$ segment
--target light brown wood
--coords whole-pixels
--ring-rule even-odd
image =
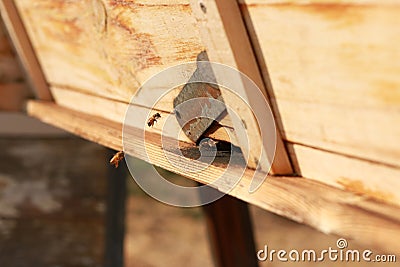
[[[191,5],[200,27],[202,39],[207,48],[207,52],[211,61],[225,64],[235,68],[249,76],[261,90],[265,96],[267,96],[263,81],[254,55],[252,49],[246,29],[242,20],[239,8],[236,1],[215,0],[208,0],[202,1],[192,0]],[[238,129],[243,126],[243,121],[245,121],[247,129],[252,129],[246,132],[246,136],[240,135],[236,132],[239,143],[244,147],[249,141],[249,149],[248,153],[249,161],[249,166],[255,168],[258,166],[261,170],[269,170],[270,163],[272,159],[267,157],[260,158],[263,149],[266,151],[271,148],[271,143],[267,144],[267,137],[261,137],[258,124],[254,117],[254,114],[241,103],[222,91],[222,95],[226,104],[235,112],[241,115],[242,119],[231,116],[234,127]],[[275,157],[272,164],[271,173],[276,174],[287,174],[292,173],[291,165],[280,135],[279,131],[276,131],[277,141]],[[244,82],[241,85],[239,78],[237,90],[237,93],[244,97],[256,113],[264,108],[260,106],[259,95],[249,91]],[[262,127],[266,128],[263,122],[273,120],[264,111],[264,116],[260,122]],[[224,77],[216,75],[217,81],[221,82]]]
[[[48,81],[51,85],[76,89],[92,94],[129,103],[132,96],[145,81],[153,75],[166,68],[181,63],[196,60],[196,56],[204,49],[199,38],[199,34],[188,1],[114,1],[96,0],[92,1],[44,0],[37,1],[23,0],[15,0],[33,45],[42,65]]]
[[[150,3],[146,1],[127,5],[122,5],[99,0],[88,2],[73,3],[66,1],[61,5],[49,0],[42,0],[39,4],[24,0],[17,0],[16,2],[44,69],[48,80],[52,86],[72,89],[121,101],[127,103],[138,88],[147,78],[169,66],[182,62],[195,60],[197,56],[204,48],[199,39],[199,32],[188,3],[184,1]],[[289,166],[289,162],[284,150],[283,145],[279,139],[274,165],[283,173],[291,172],[278,165]],[[260,147],[260,142],[255,142],[249,152],[254,154],[249,165],[255,168],[259,159],[255,158]],[[252,130],[247,133],[255,136],[249,139],[257,140],[257,130]],[[249,129],[255,129],[259,128],[249,123]],[[84,15],[79,10],[92,10]],[[247,111],[248,117],[253,116]],[[242,137],[242,141],[247,137]],[[262,165],[267,162],[262,161]]]
[[[127,104],[123,102],[112,100],[62,87],[54,86],[51,88],[55,101],[60,105],[81,112],[101,117],[121,124],[125,123],[125,116],[129,106],[135,109],[133,111],[137,117],[133,120],[127,120],[126,123],[134,126],[140,129],[145,129],[151,132],[159,133],[172,138],[174,137],[178,140],[188,142],[192,142],[180,131],[180,127],[176,122],[173,112],[173,100],[179,92],[180,88],[172,91],[160,99],[153,108],[142,105]],[[204,134],[204,137],[209,137],[217,140],[230,142],[237,147],[238,143],[235,137],[233,127],[229,116],[225,116],[219,121],[219,125],[211,129]],[[162,116],[152,127],[148,127],[147,123],[147,118],[151,117],[155,112],[159,112]],[[169,127],[166,127],[167,117],[172,116],[169,121]]]
[[[354,21],[350,28],[341,28],[333,22],[338,16],[329,17],[335,6],[314,6],[318,11],[310,12],[310,5],[267,5],[255,3],[242,9],[248,12],[247,25],[255,18],[268,18],[250,30],[253,44],[260,40],[260,48],[255,53],[267,61],[274,90],[267,86],[281,128],[289,147],[296,172],[309,179],[288,177],[268,178],[254,194],[249,193],[252,171],[248,169],[239,184],[230,194],[243,200],[292,219],[312,226],[326,233],[338,234],[387,251],[397,252],[400,245],[393,237],[400,234],[398,179],[400,172],[397,160],[399,148],[397,144],[399,113],[397,94],[397,62],[380,61],[384,49],[396,59],[398,50],[389,45],[388,38],[370,40],[368,35],[359,35],[370,47],[351,42],[350,29],[359,34],[374,26],[380,28],[397,20],[393,14],[383,18],[377,13],[386,14],[386,9],[370,7],[362,7],[359,11],[368,21]],[[32,102],[27,106],[30,114],[73,133],[117,150],[122,148],[122,124],[129,99],[145,79],[169,64],[197,56],[196,52],[202,50],[195,24],[186,2],[152,3],[146,1],[131,3],[124,7],[94,0],[94,9],[87,8],[91,3],[82,1],[78,4],[64,2],[59,6],[44,0],[34,7],[29,1],[18,0],[38,52],[42,57],[55,99],[62,107],[48,103]],[[215,5],[214,9],[205,1],[207,13],[213,19],[205,29],[213,27],[214,31],[207,33],[215,54],[221,57],[220,61],[238,67],[259,83],[264,84],[257,72],[257,62],[247,60],[252,59],[250,42],[232,42],[247,37],[243,24],[235,24],[233,17],[240,16],[239,10]],[[153,164],[203,183],[209,183],[224,171],[223,165],[213,166],[196,175],[172,167],[166,158],[160,143],[160,134],[164,121],[160,120],[152,129],[141,122],[138,130],[148,129],[147,146]],[[151,33],[146,32],[150,15],[162,10],[166,12],[156,18],[160,25],[174,25],[168,18],[179,18],[193,28],[185,28],[186,35],[170,41],[178,44],[181,39],[190,50],[178,53],[171,43],[162,43],[170,37],[151,27]],[[172,110],[173,93],[157,105],[154,110],[160,111],[164,119]],[[148,40],[153,42],[152,49],[160,49],[162,63],[150,63],[151,49],[140,55]],[[133,155],[142,159],[148,159],[140,147],[140,133],[132,137],[132,145],[138,148]],[[285,28],[293,12],[298,29],[311,35],[303,34],[292,40],[294,32],[291,24]],[[172,141],[167,138],[167,151],[176,164],[183,158],[173,152]],[[318,37],[324,29],[334,35],[329,44]],[[394,81],[393,87],[387,84],[381,88],[373,84],[379,79]],[[333,54],[339,59],[331,59],[330,51],[340,51],[349,39],[350,47],[344,46],[344,55]],[[334,70],[326,69],[326,74],[319,69],[324,58]],[[153,112],[150,106],[141,110],[144,120]],[[57,27],[51,28],[40,16],[51,18]],[[218,129],[232,131],[234,123],[230,122]],[[349,52],[356,51],[353,64],[349,64]],[[361,66],[370,64],[368,60],[374,61],[376,70]],[[81,16],[76,9],[93,10]],[[390,29],[385,33],[396,42]],[[329,80],[330,74],[337,78],[336,83]],[[269,74],[262,63],[264,77]],[[182,146],[192,147],[190,143],[180,142]],[[354,13],[350,6],[345,8],[346,12]],[[88,33],[97,38],[90,42]],[[178,141],[188,141],[182,136],[178,136]],[[302,50],[292,47],[300,43]],[[371,23],[371,15],[375,20],[378,24]],[[136,48],[126,47],[133,42]],[[287,30],[283,37],[280,29]],[[372,55],[366,60],[362,55]],[[225,140],[226,136],[214,137]],[[123,29],[126,24],[131,31]],[[309,24],[300,24],[307,19]],[[232,98],[226,97],[229,105]],[[150,34],[141,39],[143,33]],[[76,38],[65,38],[76,34]],[[223,24],[229,20],[232,25]],[[281,14],[285,19],[277,19]],[[225,1],[223,5],[233,4]],[[220,189],[226,184],[219,184]]]
[[[36,101],[31,100],[27,104],[27,110],[28,114],[39,119],[44,122],[65,130],[89,140],[118,151],[122,150],[122,124],[111,121],[97,116],[93,116],[61,107],[53,103]],[[51,112],[51,114],[46,114],[46,112]]]
[[[291,158],[295,167],[295,172],[301,176],[312,179],[350,191],[365,196],[373,197],[389,203],[400,205],[400,192],[396,189],[400,188],[400,168],[386,165],[361,159],[308,147],[296,144],[288,144]],[[58,104],[74,110],[101,117],[120,124],[124,122],[128,104],[63,88],[53,87],[52,89],[54,97]],[[156,110],[161,113],[162,118],[151,128],[137,120],[133,121],[135,127],[173,138],[175,132],[179,130],[171,131],[163,131],[167,116],[170,115],[171,102],[174,97],[180,90],[175,90],[171,94],[160,100],[159,105]],[[216,140],[230,140],[225,131],[230,131],[230,136],[234,136],[233,125],[228,116],[221,120],[221,127],[218,127],[215,132],[209,132],[205,137],[210,137]],[[155,112],[149,107],[138,106],[136,109],[140,109],[146,116]],[[191,142],[185,135],[181,134],[177,139],[181,141]],[[233,144],[238,145],[235,140],[231,140]]]
[[[400,27],[394,26],[400,24],[400,5],[398,1],[309,1],[301,4],[296,1],[268,1],[244,0],[241,6],[259,62],[263,62],[263,75],[269,75],[273,86],[272,92],[274,109],[279,112],[279,124],[285,139],[292,142],[399,167],[400,149],[400,78]]]
[[[245,3],[248,5],[253,5],[276,4],[295,4],[299,5],[304,4],[314,4],[337,5],[347,4],[362,5],[394,5],[399,4],[399,0],[307,0],[307,2],[300,2],[297,0],[238,0],[238,2],[242,4]]]
[[[31,96],[29,88],[24,81],[24,77],[20,67],[17,59],[12,50],[11,44],[6,35],[5,27],[0,17],[0,111],[16,111],[24,109],[24,104],[27,98]]]
[[[400,188],[400,168],[396,167],[388,166],[381,164],[343,155],[295,144],[288,144],[288,146],[293,163],[296,167],[296,171],[300,176],[312,179],[341,188],[347,191],[353,192],[362,196],[366,196],[373,197],[382,201],[395,204],[400,205],[400,194],[398,189]]]
[[[8,30],[9,35],[18,54],[20,60],[26,72],[28,80],[33,88],[38,98],[44,100],[51,100],[52,98],[40,65],[37,59],[26,32],[13,1],[7,0],[0,0],[0,10],[5,24]]]
[[[399,207],[390,205],[349,192],[343,191],[321,183],[307,179],[292,177],[269,177],[257,191],[250,194],[248,190],[251,180],[252,170],[247,169],[239,183],[229,194],[278,214],[312,226],[326,233],[333,233],[344,237],[351,238],[360,243],[383,250],[397,253],[400,248],[400,242],[394,236],[400,235],[400,224]],[[46,122],[62,128],[87,139],[117,150],[122,150],[121,134],[122,125],[118,123],[98,117],[88,115],[58,106],[52,103],[29,101],[28,106],[29,114]],[[159,134],[150,134],[147,140],[147,150],[153,160],[153,164],[203,183],[209,183],[224,172],[224,165],[212,166],[199,173],[193,173],[174,168],[165,157],[165,152],[161,147]],[[142,159],[147,159],[146,155],[142,153],[143,149],[138,148],[132,155]],[[169,155],[175,163],[179,162],[181,156],[174,154],[173,150],[169,150]],[[135,140],[135,131],[132,131],[131,146],[137,146],[141,144],[141,140]],[[198,164],[194,159],[193,164]]]

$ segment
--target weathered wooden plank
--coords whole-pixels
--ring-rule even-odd
[[[89,93],[123,101],[128,103],[133,94],[144,81],[165,68],[182,62],[195,61],[197,54],[204,49],[199,39],[198,34],[188,1],[128,1],[105,1],[101,0],[89,1],[63,1],[42,0],[33,2],[29,0],[15,0],[16,3],[43,68],[48,82],[53,85],[75,88]]]
[[[229,194],[278,214],[312,226],[326,233],[334,233],[346,237],[353,238],[359,242],[377,248],[396,253],[400,248],[400,242],[394,236],[400,235],[400,224],[399,207],[374,200],[370,198],[345,191],[308,179],[293,177],[269,177],[254,194],[248,191],[251,181],[252,170],[247,169],[239,183]],[[28,105],[28,113],[46,122],[67,130],[90,140],[112,148],[118,150],[122,149],[121,132],[122,125],[108,120],[74,111],[50,103],[31,101]],[[151,155],[154,164],[163,168],[203,183],[209,183],[224,172],[224,167],[220,165],[211,165],[203,171],[198,173],[193,173],[174,168],[165,156],[165,151],[161,148],[160,137],[156,134],[148,136],[147,150]],[[141,153],[142,149],[137,149],[138,152],[131,155],[146,160],[148,156]],[[175,163],[179,162],[180,156],[169,152]],[[140,145],[142,141],[132,138],[132,145]],[[194,159],[193,164],[197,164]]]
[[[48,80],[52,85],[66,88],[70,88],[113,99],[117,99],[127,102],[140,84],[151,75],[170,65],[185,61],[194,60],[203,47],[198,39],[198,31],[188,3],[165,3],[161,4],[137,3],[131,3],[124,5],[118,2],[105,2],[99,1],[72,3],[67,1],[62,4],[44,0],[34,4],[29,1],[16,1],[21,14],[43,66]],[[274,165],[289,163],[288,158],[280,156],[283,146],[279,139],[278,151]],[[92,14],[82,14],[76,10],[94,10]],[[253,152],[259,151],[260,146],[256,144],[249,150]],[[266,162],[250,157],[255,168],[257,161]],[[149,57],[158,57],[157,62],[151,61]],[[183,52],[176,49],[178,43]],[[249,131],[250,136],[258,131]],[[257,127],[249,125],[249,130]]]
[[[201,31],[202,39],[207,48],[207,52],[211,61],[226,64],[237,69],[247,75],[260,89],[265,96],[267,96],[264,84],[249,39],[245,26],[241,18],[239,7],[236,1],[196,1],[190,1]],[[272,163],[271,169],[271,173],[278,174],[288,174],[292,173],[292,168],[280,135],[279,131],[276,131],[276,151],[274,160],[269,158],[271,146],[270,140],[268,140],[264,131],[259,129],[267,129],[266,122],[273,120],[268,114],[264,112],[264,103],[260,99],[260,95],[250,91],[245,82],[239,78],[236,90],[238,94],[247,100],[249,104],[256,113],[261,114],[265,116],[257,122],[252,111],[227,94],[228,92],[222,91],[222,95],[227,106],[231,108],[230,112],[240,114],[241,118],[235,116],[231,116],[233,124],[236,129],[243,127],[243,121],[245,121],[247,126],[246,136],[240,134],[239,130],[236,132],[238,140],[242,148],[249,144],[249,150],[245,156],[250,158],[248,165],[253,168],[258,168],[262,170],[269,171],[270,163]],[[218,82],[226,79],[225,74],[218,76],[218,72],[214,71]]]
[[[370,196],[383,201],[396,204],[400,204],[400,194],[398,189],[400,188],[400,168],[388,166],[379,163],[362,160],[354,158],[296,144],[287,144],[297,173],[301,176],[312,179],[341,188],[347,191],[350,191],[363,196]]]
[[[255,252],[256,250],[251,217],[249,213],[249,204],[230,196],[225,196],[216,201],[202,207],[205,215],[210,243],[215,266],[218,267],[224,267],[228,266],[235,267],[259,267]],[[235,243],[235,246],[230,246]]]
[[[11,39],[24,68],[26,72],[28,80],[33,88],[38,98],[44,100],[51,100],[52,98],[40,65],[26,32],[23,24],[13,1],[3,0],[0,3],[0,8],[1,14]]]
[[[121,124],[125,123],[125,117],[127,111],[129,106],[134,106],[134,111],[137,118],[135,119],[126,121],[126,125],[132,125],[138,128],[157,133],[170,137],[174,137],[180,141],[191,142],[189,138],[180,130],[180,126],[176,122],[175,117],[171,120],[176,124],[170,123],[166,128],[166,118],[169,116],[176,116],[173,113],[173,100],[182,88],[178,88],[165,95],[158,101],[154,107],[140,105],[129,104],[100,97],[69,89],[56,86],[52,86],[52,91],[56,102],[60,105],[74,110],[101,117]],[[209,132],[204,133],[204,137],[209,137],[216,140],[225,141],[238,145],[229,116],[222,117],[217,126],[212,127]],[[161,118],[152,127],[148,127],[146,120],[141,120],[140,117],[149,117],[156,112],[160,112]]]
[[[310,146],[332,151],[336,153],[345,154],[389,165],[400,167],[400,146],[399,142],[400,130],[400,107],[390,107],[390,105],[380,108],[372,107],[342,106],[333,104],[295,100],[275,99],[274,101],[277,105],[280,111],[284,131],[285,139],[291,142],[303,144]]]
[[[68,131],[74,134],[107,147],[118,151],[122,150],[122,124],[96,116],[92,116],[56,105],[56,104],[48,102],[44,102],[28,101],[27,108],[28,115],[35,117],[46,123]],[[44,113],[51,110],[54,112],[53,115]],[[89,131],[88,127],[93,127],[93,131]],[[56,121],[52,120],[56,119]]]
[[[244,0],[241,7],[259,62],[263,62],[263,75],[269,75],[274,89],[269,92],[274,98],[274,107],[279,113],[280,123],[284,138],[290,142],[303,144],[388,164],[399,166],[400,146],[398,139],[400,132],[400,76],[400,28],[396,26],[400,24],[399,9],[399,1],[309,1],[302,3],[295,1],[270,1]]]

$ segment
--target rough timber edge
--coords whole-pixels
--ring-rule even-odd
[[[294,177],[269,177],[255,193],[249,194],[248,189],[250,184],[252,170],[248,169],[239,183],[229,194],[233,196],[272,212],[291,219],[311,226],[325,233],[329,233],[352,239],[359,243],[388,252],[397,253],[400,248],[400,242],[393,237],[400,235],[400,207],[384,203],[335,188],[309,179]],[[30,101],[27,106],[28,112],[31,116],[80,136],[86,139],[117,150],[122,150],[122,125],[105,119],[64,108],[50,102],[38,101]],[[172,171],[194,180],[207,184],[223,171],[223,167],[211,166],[202,173],[197,174],[185,173],[174,169],[165,158],[159,140],[159,135],[153,134],[147,143],[147,149],[152,154],[153,164]],[[138,154],[133,156],[144,159],[143,155]]]

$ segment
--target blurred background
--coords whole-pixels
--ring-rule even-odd
[[[23,112],[25,100],[32,96],[3,28],[0,23],[0,228],[0,267],[35,266],[57,266],[62,267],[85,266],[122,266],[152,267],[175,266],[213,266],[212,253],[202,208],[178,208],[165,205],[147,196],[136,184],[127,171],[124,163],[116,170],[107,163],[114,152],[27,117]],[[336,246],[337,236],[324,234],[302,225],[252,206],[250,210],[253,223],[257,251],[267,245],[272,249],[300,250],[305,249],[321,250]],[[365,263],[334,263],[330,262],[310,263],[267,262],[260,262],[260,266],[365,266]],[[191,183],[188,180],[168,172],[162,172],[176,183]],[[149,165],[139,160],[134,164],[145,172]],[[358,246],[355,240],[348,240],[350,249],[368,249]],[[398,266],[394,264],[369,263],[368,266]]]

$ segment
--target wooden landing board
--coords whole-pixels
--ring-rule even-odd
[[[229,194],[245,201],[251,203],[278,214],[312,226],[326,233],[333,233],[345,237],[352,238],[357,242],[389,252],[397,253],[400,248],[400,242],[394,237],[400,235],[400,224],[399,207],[376,201],[353,193],[340,190],[312,180],[294,177],[269,177],[257,191],[252,194],[248,192],[252,170],[248,169],[239,183]],[[87,139],[117,150],[122,148],[121,134],[122,128],[121,124],[102,118],[88,115],[58,106],[52,103],[32,101],[27,104],[29,114],[40,119],[45,122],[62,128]],[[160,138],[155,133],[146,145],[155,161],[151,163],[166,169],[172,171],[202,183],[209,183],[224,171],[224,167],[211,165],[201,173],[191,173],[174,169],[166,158],[159,142]],[[175,157],[174,161],[179,162],[179,156],[171,153],[170,157]],[[145,160],[144,155],[139,153],[132,155]]]
[[[241,9],[259,61],[263,67],[263,75],[269,75],[274,89],[269,92],[273,98],[274,109],[278,112],[279,123],[284,138],[288,141],[385,164],[400,167],[400,78],[400,32],[399,1],[328,1],[316,0],[303,3],[296,1],[275,1],[241,0]]]
[[[174,137],[178,140],[188,142],[192,142],[182,132],[180,127],[176,122],[173,112],[173,100],[179,92],[181,88],[172,91],[168,94],[164,95],[154,107],[130,104],[101,97],[61,87],[53,86],[51,89],[53,93],[55,100],[59,105],[88,114],[98,116],[121,124],[125,123],[125,116],[128,111],[128,106],[134,110],[128,112],[135,112],[138,118],[127,122],[127,124],[132,124],[138,128],[143,129],[170,137]],[[212,127],[204,136],[222,141],[228,141],[234,145],[239,146],[235,136],[234,131],[229,116],[224,116],[219,122],[219,124]],[[139,116],[152,117],[150,116],[157,112],[161,114],[161,118],[151,127],[146,124],[147,118],[144,123],[139,119]],[[172,120],[167,120],[168,116],[173,116]],[[167,121],[172,123],[166,126]]]
[[[389,203],[400,204],[400,193],[398,189],[400,186],[400,168],[395,167],[335,153],[309,147],[303,145],[287,143],[296,173],[303,177],[312,179],[366,196],[370,196],[384,201]],[[128,104],[99,97],[68,89],[57,87],[52,87],[53,95],[58,104],[65,107],[73,110],[100,117],[120,124],[124,123],[125,114],[128,108]],[[159,134],[163,133],[164,136],[173,137],[176,131],[163,130],[164,126],[172,108],[172,100],[180,90],[175,90],[161,100],[153,111],[150,107],[139,106],[135,107],[146,114],[152,114],[156,111],[160,113],[163,117],[152,127],[136,122],[135,127]],[[233,125],[228,116],[225,116],[220,122],[219,126],[215,128],[214,132],[209,132],[203,137],[210,137],[216,140],[230,140],[232,144],[238,145],[237,141],[234,137]],[[182,134],[178,136],[178,141],[192,142],[184,135]]]

